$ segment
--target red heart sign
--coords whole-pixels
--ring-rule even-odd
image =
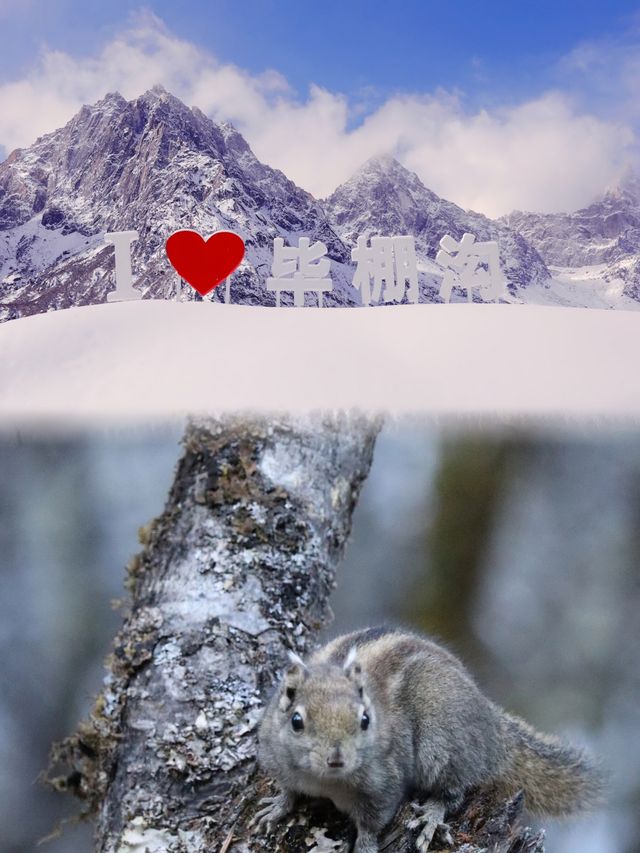
[[[231,274],[239,265],[244,257],[245,249],[243,240],[236,234],[226,231],[216,232],[205,241],[201,235],[194,231],[185,229],[173,233],[166,241],[166,252],[170,262],[179,275],[202,295],[206,295]]]

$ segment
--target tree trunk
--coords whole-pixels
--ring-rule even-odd
[[[352,512],[371,461],[377,424],[354,415],[303,419],[192,421],[184,438],[185,452],[179,463],[164,513],[140,532],[144,550],[127,566],[131,604],[108,664],[108,676],[90,718],[76,734],[54,748],[53,761],[70,769],[53,783],[86,799],[86,812],[97,816],[95,850],[104,853],[193,853],[268,850],[286,852],[345,848],[354,835],[351,824],[326,805],[311,804],[265,838],[248,827],[261,797],[270,793],[270,783],[255,769],[256,727],[263,702],[291,648],[303,656],[330,615],[328,602],[336,568],[350,529]],[[471,842],[491,840],[496,851],[541,851],[540,839],[512,829],[521,804],[479,804],[477,800],[454,827],[465,851],[476,850]],[[389,851],[410,850],[412,836],[399,821]]]

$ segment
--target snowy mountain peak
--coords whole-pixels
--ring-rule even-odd
[[[585,269],[585,275],[600,280],[612,304],[620,297],[630,300],[640,300],[640,179],[635,172],[629,172],[619,183],[589,205],[573,213],[536,214],[516,211],[503,218],[504,222],[522,234],[528,242],[535,246],[547,264],[560,271],[570,268]]]
[[[120,92],[115,91],[113,92],[109,92],[94,105],[85,105],[82,109],[88,110],[99,109],[106,105],[126,106],[127,102]]]
[[[163,85],[158,83],[153,86],[142,95],[143,98],[150,98],[154,97],[160,99],[170,99],[172,98],[177,101],[179,100],[168,92]]]
[[[447,234],[459,240],[466,231],[472,233],[480,240],[497,240],[500,245],[502,265],[513,292],[532,283],[545,283],[550,277],[545,265],[536,251],[530,247],[522,237],[503,224],[495,222],[480,214],[465,211],[454,203],[444,200],[425,186],[418,176],[391,156],[371,158],[348,180],[334,191],[325,202],[325,206],[339,234],[346,243],[355,243],[358,237],[409,235],[414,236],[419,261],[424,269],[436,273],[435,259],[441,238]]]
[[[223,229],[237,231],[246,242],[246,259],[233,278],[232,301],[271,304],[275,297],[262,286],[270,272],[273,238],[306,236],[325,242],[334,265],[334,293],[326,297],[327,304],[349,304],[354,298],[345,264],[350,254],[336,234],[319,202],[280,173],[259,162],[237,130],[230,124],[218,125],[197,109],[191,109],[160,86],[129,102],[115,92],[78,112],[64,127],[42,138],[0,164],[0,317],[5,318],[49,309],[103,301],[107,291],[113,287],[113,249],[104,245],[105,231],[137,230],[141,238],[133,244],[132,262],[136,287],[145,295],[166,297],[174,294],[178,281],[166,258],[163,245],[171,232],[188,226],[204,234]],[[195,298],[189,287],[184,298]]]
[[[395,174],[402,177],[412,175],[391,153],[387,153],[373,156],[364,162],[356,171],[350,180],[360,179],[365,176],[371,177],[380,176],[386,176],[391,174]]]
[[[616,199],[625,199],[633,204],[640,204],[640,177],[634,169],[629,169],[620,181],[604,193],[604,198],[609,197]]]
[[[190,107],[158,85],[132,101],[115,92],[80,110],[65,126],[12,153],[0,166],[0,320],[69,306],[103,302],[114,283],[113,249],[104,243],[105,231],[137,230],[140,239],[131,246],[134,283],[145,297],[173,298],[179,283],[163,251],[167,236],[179,228],[192,228],[205,235],[221,229],[236,231],[245,240],[247,256],[232,278],[231,301],[267,305],[275,299],[263,286],[272,269],[274,237],[283,237],[293,245],[301,235],[327,244],[334,290],[324,298],[327,305],[356,305],[359,299],[352,285],[351,249],[359,237],[411,235],[415,238],[422,301],[437,301],[442,269],[434,263],[440,240],[446,233],[459,240],[466,231],[479,239],[499,242],[501,264],[512,293],[526,300],[546,299],[553,284],[541,253],[552,264],[561,252],[598,258],[598,252],[612,252],[620,267],[640,254],[640,195],[636,176],[586,210],[550,222],[531,214],[513,214],[500,222],[461,208],[428,189],[418,176],[389,154],[370,158],[322,204],[282,174],[259,161],[241,134],[229,122],[215,123],[196,107]],[[627,263],[626,274],[631,285],[640,278],[637,267]],[[195,294],[187,287],[180,298],[193,299]],[[214,301],[224,297],[216,290]]]
[[[360,191],[365,187],[372,197],[384,195],[394,191],[398,193],[417,193],[421,198],[427,196],[436,201],[438,197],[424,186],[416,174],[408,169],[389,153],[370,158],[360,166],[352,176],[334,192],[330,198],[334,198],[337,192],[352,191]]]

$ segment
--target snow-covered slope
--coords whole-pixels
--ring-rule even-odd
[[[529,245],[523,237],[503,223],[490,220],[484,215],[463,209],[451,202],[444,200],[423,185],[419,178],[391,157],[372,158],[325,201],[325,206],[337,232],[347,244],[354,245],[359,236],[408,234],[414,236],[420,269],[424,273],[420,288],[427,299],[436,301],[443,270],[434,263],[440,240],[446,233],[459,240],[465,232],[473,233],[478,240],[494,240],[499,243],[501,264],[512,293],[526,299],[524,291],[531,284],[545,285],[551,277],[538,252]]]
[[[548,267],[554,279],[547,285],[533,285],[527,290],[526,299],[527,304],[608,309],[616,309],[640,311],[640,301],[626,295],[624,280],[618,276],[612,276],[610,268],[606,263],[580,267]]]
[[[407,305],[376,309],[265,309],[253,306],[149,300],[84,307],[26,317],[0,325],[0,420],[4,423],[27,418],[112,420],[127,417],[151,418],[221,410],[305,410],[319,408],[352,408],[440,414],[527,415],[640,415],[640,389],[634,367],[640,363],[640,317],[637,313],[511,305]]]
[[[237,304],[274,305],[274,296],[263,287],[273,261],[273,239],[278,235],[295,244],[302,235],[328,245],[334,291],[323,299],[328,306],[359,305],[359,295],[352,286],[351,250],[359,236],[414,235],[417,249],[422,301],[437,302],[442,270],[434,263],[440,240],[446,233],[459,239],[465,231],[500,244],[501,262],[513,300],[540,304],[640,308],[640,182],[631,180],[590,208],[571,215],[542,216],[515,213],[497,222],[440,198],[423,185],[417,176],[389,157],[372,159],[322,203],[275,170],[259,162],[241,135],[228,123],[215,124],[196,108],[190,108],[158,86],[132,102],[112,93],[92,106],[85,106],[65,127],[41,138],[27,149],[14,151],[0,166],[0,321],[65,307],[101,303],[114,285],[114,251],[103,242],[105,231],[137,230],[141,238],[133,244],[132,263],[135,286],[148,298],[170,298],[179,282],[164,253],[167,235],[179,228],[194,228],[204,235],[225,228],[241,234],[247,246],[245,261],[232,277],[231,300]],[[195,293],[186,287],[184,299],[195,299]],[[222,300],[222,288],[212,298]]]
[[[607,192],[592,204],[574,213],[539,214],[516,211],[505,217],[504,222],[521,233],[540,253],[548,265],[562,269],[560,280],[564,281],[569,269],[571,277],[580,280],[599,282],[596,289],[618,294],[630,302],[615,303],[617,307],[640,307],[640,178],[630,174],[619,186]],[[552,288],[560,293],[562,288]]]
[[[216,125],[196,108],[190,109],[159,86],[130,102],[113,93],[93,106],[86,106],[63,128],[41,138],[28,149],[14,151],[0,167],[0,319],[58,308],[100,302],[113,286],[113,248],[104,244],[105,231],[138,230],[140,238],[133,246],[132,264],[136,286],[147,296],[166,297],[175,290],[177,278],[167,261],[163,245],[171,232],[181,227],[193,228],[204,234],[221,229],[234,230],[244,238],[247,249],[245,260],[233,277],[232,300],[245,303],[273,304],[274,296],[263,288],[264,278],[270,274],[273,237],[323,239],[332,260],[333,293],[324,298],[327,304],[349,304],[353,299],[349,252],[332,229],[320,204],[279,172],[259,163],[240,134],[229,124]]]

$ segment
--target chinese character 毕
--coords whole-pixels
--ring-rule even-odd
[[[318,306],[322,307],[322,293],[333,290],[333,283],[329,276],[330,262],[325,256],[328,248],[320,240],[311,245],[308,237],[300,237],[296,247],[285,246],[283,238],[274,238],[274,256],[272,266],[272,276],[267,278],[266,285],[267,289],[276,293],[276,305],[280,307],[280,296],[283,291],[293,292],[294,306],[304,306],[306,291],[317,292]]]

